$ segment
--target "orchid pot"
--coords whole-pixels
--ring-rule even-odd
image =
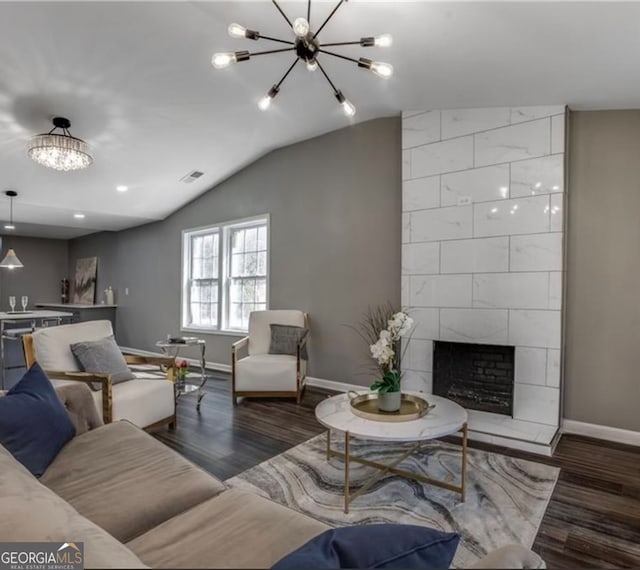
[[[378,391],[378,410],[388,412],[394,412],[399,410],[401,406],[400,375],[397,370],[389,370],[384,374],[382,378],[372,384],[370,388]]]

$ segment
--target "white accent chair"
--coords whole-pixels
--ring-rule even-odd
[[[307,365],[307,361],[301,358],[301,350],[305,346],[308,334],[298,345],[296,356],[281,354],[269,354],[271,338],[270,324],[289,325],[308,328],[308,315],[300,310],[268,310],[251,312],[249,319],[249,335],[232,345],[232,399],[235,406],[239,397],[294,397],[299,404],[303,394]],[[238,359],[240,349],[247,347],[249,356]]]
[[[167,370],[166,378],[137,378],[112,385],[109,374],[95,374],[82,372],[70,348],[71,343],[100,340],[113,334],[111,322],[107,320],[98,320],[38,329],[31,334],[23,336],[23,341],[27,368],[37,361],[55,385],[67,384],[78,381],[89,384],[101,383],[101,390],[91,391],[95,404],[105,424],[119,420],[127,420],[141,428],[151,429],[167,424],[174,429],[176,420],[176,406],[175,386],[173,382],[173,358],[124,355],[127,364],[156,364]]]

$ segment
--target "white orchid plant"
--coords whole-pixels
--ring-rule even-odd
[[[373,390],[377,390],[382,394],[389,392],[400,392],[400,355],[398,351],[401,338],[409,333],[413,326],[414,321],[407,313],[395,310],[390,303],[367,311],[357,331],[360,335],[369,345],[370,354],[374,358],[381,376],[369,387]]]

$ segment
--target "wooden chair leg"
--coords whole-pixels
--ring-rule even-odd
[[[297,404],[300,404],[304,396],[304,392],[306,387],[306,383],[303,381],[307,378],[305,377],[306,378],[302,380],[300,384],[300,387],[297,393]]]

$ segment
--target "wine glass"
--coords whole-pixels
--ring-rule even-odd
[[[9,303],[11,310],[11,312],[15,312],[16,297],[14,296],[10,296],[9,299]]]
[[[26,312],[26,310],[28,303],[28,296],[25,295],[21,297],[21,301],[23,312]]]

